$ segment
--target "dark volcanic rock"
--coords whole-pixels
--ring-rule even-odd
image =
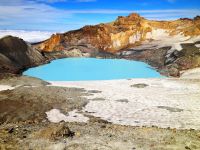
[[[20,73],[22,70],[45,62],[45,59],[40,52],[35,49],[32,48],[31,45],[30,45],[21,39],[16,37],[9,36],[3,37],[5,38],[0,39],[0,73]]]
[[[131,85],[131,87],[140,88],[144,88],[148,86],[149,86],[149,85],[142,83],[138,84]]]
[[[23,86],[16,88],[12,90],[0,91],[0,125],[4,123],[26,122],[27,121],[36,122],[41,121],[46,118],[46,112],[52,109],[57,109],[57,108],[63,112],[75,110],[73,109],[80,109],[85,106],[88,102],[88,100],[80,96],[85,96],[89,94],[83,92],[87,92],[82,89],[70,88],[66,88],[54,87],[46,86],[40,85],[42,86],[34,87],[23,87]],[[31,79],[30,77],[30,80],[35,81]]]

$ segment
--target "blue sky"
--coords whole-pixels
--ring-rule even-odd
[[[118,15],[125,16],[132,12],[136,12],[145,17],[149,19],[162,20],[169,20],[176,19],[182,17],[188,17],[190,18],[200,14],[200,0],[0,0],[0,29],[13,29],[32,30],[61,31],[66,31],[70,30],[77,29],[85,25],[91,25],[100,23],[105,22],[109,22],[115,20]]]

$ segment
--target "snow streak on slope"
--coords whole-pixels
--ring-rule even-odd
[[[16,87],[12,87],[8,85],[0,85],[0,91],[9,90],[11,90],[15,88]]]

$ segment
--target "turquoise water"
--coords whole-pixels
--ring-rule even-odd
[[[155,70],[145,63],[136,61],[133,61],[121,59],[107,59],[85,58],[64,58],[66,59],[61,59],[52,61],[50,64],[46,64],[38,67],[32,68],[24,72],[24,75],[27,75],[43,79],[43,80],[56,81],[73,81],[94,80],[107,80],[118,79],[139,78],[161,78],[162,76]]]

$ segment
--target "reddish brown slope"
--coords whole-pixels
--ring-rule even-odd
[[[164,30],[169,33],[170,36],[181,34],[185,36],[191,36],[191,37],[200,35],[200,16],[193,19],[181,19],[173,21],[151,21],[139,16],[138,14],[131,14],[126,17],[118,17],[114,22],[106,24],[101,24],[93,26],[86,26],[78,30],[72,31],[62,34],[58,34],[54,35],[49,39],[35,46],[43,51],[48,52],[55,51],[66,50],[67,47],[76,45],[83,45],[92,47],[102,51],[110,52],[114,53],[120,50],[141,45],[143,41],[147,40],[147,35],[156,29],[160,30]]]

